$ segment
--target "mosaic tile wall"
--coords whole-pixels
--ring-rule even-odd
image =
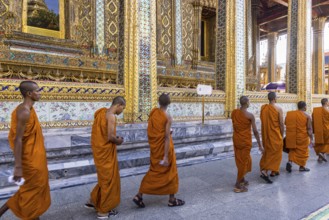
[[[81,7],[79,13],[79,20],[82,26],[83,31],[82,32],[80,38],[81,38],[79,43],[82,45],[89,45],[91,41],[92,42],[94,41],[95,31],[95,23],[94,25],[95,19],[94,21],[95,15],[94,0],[82,0],[80,5]]]
[[[288,14],[289,18],[288,19],[290,22],[290,27],[287,29],[291,31],[288,35],[289,39],[288,41],[289,45],[288,46],[289,56],[287,56],[288,69],[287,73],[288,79],[288,91],[286,92],[297,94],[297,42],[298,20],[298,1],[300,0],[291,0],[290,2],[291,6],[289,8]],[[288,24],[289,26],[289,21]]]
[[[175,0],[175,38],[176,62],[179,66],[182,62],[182,58],[183,54],[182,47],[182,21],[181,4],[181,0]]]
[[[236,105],[238,105],[239,99],[240,96],[244,94],[245,88],[245,81],[246,61],[245,57],[246,53],[246,44],[245,40],[246,36],[246,27],[245,23],[246,19],[245,12],[245,0],[236,0],[236,33],[236,53],[235,51],[236,59],[236,82],[235,80],[236,86]]]
[[[152,74],[157,74],[152,72],[152,65],[153,65],[151,57],[152,53],[152,44],[155,44],[155,42],[152,42],[152,34],[157,31],[152,29],[152,24],[153,20],[151,17],[155,11],[155,0],[140,0],[138,3],[139,36],[139,94],[139,98],[138,109],[139,113],[147,113],[151,111],[152,107],[152,90],[151,86]]]
[[[226,0],[218,0],[217,22],[217,33],[216,40],[217,38],[216,49],[216,76],[215,80],[216,84],[216,89],[222,90],[225,91],[226,65],[226,24],[227,20],[226,15]]]
[[[105,107],[110,107],[111,103],[109,102],[37,102],[34,106],[39,118],[41,122],[59,121],[68,120],[93,120],[94,112],[100,108]],[[10,122],[11,113],[17,106],[21,102],[0,102],[0,122]]]
[[[182,50],[183,56],[183,61],[192,61],[193,54],[192,50],[193,44],[193,5],[189,3],[185,0],[184,0],[180,3],[182,3],[182,34],[183,46]]]
[[[106,51],[103,51],[104,47],[104,0],[96,0],[96,48],[99,50],[95,53],[98,54],[102,54]]]
[[[284,117],[285,117],[286,113],[289,111],[297,110],[297,105],[294,103],[278,103],[276,104],[282,108]],[[259,117],[260,115],[261,106],[267,103],[251,103],[249,109],[248,107],[248,111],[249,111],[255,115],[255,117]]]
[[[169,106],[168,110],[169,114],[173,117],[181,117],[192,116],[190,117],[198,116],[202,116],[202,103],[198,102],[194,103],[190,103],[182,102],[183,103],[177,102],[179,103],[173,103]],[[223,116],[224,114],[224,104],[222,103],[206,103],[205,106],[205,116]]]

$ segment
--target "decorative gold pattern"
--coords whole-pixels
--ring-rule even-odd
[[[251,92],[248,91],[244,94],[249,98],[252,103],[267,103],[268,101],[268,96],[267,98],[268,93],[266,92]],[[277,93],[277,102],[280,103],[297,103],[298,101],[298,96],[295,94],[281,93]]]
[[[52,82],[36,81],[39,85],[42,96],[42,100],[49,101],[91,101],[89,102],[98,101],[107,101],[118,95],[124,96],[124,91],[123,87],[115,85],[108,85],[110,84],[103,85],[99,84],[97,85],[90,83],[76,83]],[[22,98],[18,88],[20,80],[10,80],[0,79],[0,101],[14,101],[21,100]]]
[[[112,60],[117,60],[118,47],[119,35],[119,29],[118,25],[119,19],[119,0],[105,0],[105,43],[108,50],[111,55],[110,58]]]
[[[184,0],[182,2],[182,29],[183,49],[183,60],[188,62],[192,61],[193,52],[192,54],[193,45],[193,5]]]
[[[165,87],[159,87],[157,92],[159,97],[162,93],[168,94],[170,97],[172,102],[200,102],[202,97],[197,94],[196,89],[188,89],[176,88],[172,88],[169,90]],[[213,95],[205,96],[205,101],[208,102],[217,102],[224,103],[225,101],[225,93],[221,91],[215,90],[214,90],[212,94]]]
[[[161,28],[161,41],[159,47],[160,47],[159,54],[162,58],[166,59],[170,59],[172,56],[172,51],[173,53],[172,46],[172,29],[173,31],[172,20],[173,16],[172,9],[172,0],[159,0],[157,4],[160,4],[160,8]]]

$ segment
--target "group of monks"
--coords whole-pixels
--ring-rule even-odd
[[[307,172],[311,170],[305,166],[309,156],[309,147],[313,147],[318,157],[318,162],[327,162],[326,156],[329,152],[329,112],[328,108],[329,104],[327,97],[321,100],[321,107],[317,107],[313,109],[313,113],[311,118],[306,112],[307,108],[305,101],[301,101],[297,103],[298,110],[287,112],[284,122],[282,109],[276,104],[277,97],[275,92],[269,92],[268,95],[269,104],[262,105],[260,114],[262,142],[260,139],[256,124],[254,115],[247,110],[250,104],[248,97],[244,96],[240,97],[240,108],[233,111],[231,115],[233,126],[233,140],[236,166],[238,171],[234,192],[247,192],[249,183],[245,178],[246,173],[251,172],[252,160],[250,154],[252,143],[251,127],[257,142],[259,150],[262,154],[260,162],[260,177],[270,184],[274,181],[269,177],[274,177],[280,175],[280,167],[283,151],[289,154],[286,169],[287,173],[292,173],[292,163],[299,165],[299,172]],[[313,134],[315,139],[313,142]]]
[[[271,177],[279,175],[283,149],[289,152],[289,160],[286,166],[286,171],[291,172],[293,162],[300,166],[299,171],[310,171],[305,167],[309,154],[308,145],[313,142],[313,132],[315,137],[315,144],[314,148],[319,158],[319,162],[326,161],[326,155],[329,151],[329,120],[328,99],[321,99],[322,107],[313,109],[313,127],[311,117],[306,114],[306,103],[302,101],[298,103],[298,110],[288,112],[285,120],[286,130],[286,138],[283,142],[284,128],[282,109],[276,105],[276,95],[273,91],[268,94],[269,103],[261,107],[261,124],[262,144],[257,128],[254,115],[247,111],[250,102],[245,95],[240,98],[241,108],[233,111],[231,115],[233,126],[233,138],[235,158],[238,171],[234,192],[246,192],[249,183],[245,178],[246,174],[251,171],[252,160],[250,154],[252,146],[251,127],[255,136],[262,155],[260,166],[261,178],[268,183],[272,183]],[[24,178],[25,182],[19,189],[0,209],[0,218],[9,208],[18,218],[30,220],[38,219],[49,207],[51,202],[46,153],[42,131],[35,111],[33,107],[34,103],[40,99],[40,90],[36,82],[30,81],[22,81],[19,88],[24,100],[12,113],[10,131],[8,137],[10,145],[13,151],[15,160],[13,178],[15,182],[20,182]],[[101,108],[95,112],[91,136],[91,144],[97,175],[97,183],[90,194],[90,199],[84,206],[95,211],[98,219],[105,219],[117,214],[116,208],[120,202],[120,178],[116,146],[124,143],[124,138],[116,135],[116,116],[124,111],[127,102],[122,96],[114,97],[110,108]],[[160,195],[169,195],[168,206],[172,207],[185,205],[184,201],[174,196],[178,192],[179,180],[176,163],[176,159],[171,129],[172,119],[166,110],[170,103],[170,97],[163,93],[159,98],[159,107],[152,110],[149,117],[147,132],[150,149],[150,166],[141,183],[139,190],[132,200],[139,208],[144,208],[143,194]]]
[[[34,103],[40,99],[40,90],[36,82],[30,81],[24,81],[20,83],[19,89],[24,99],[24,100],[13,112],[11,118],[11,127],[8,137],[10,145],[14,153],[15,163],[14,167],[13,180],[19,182],[24,179],[24,183],[19,189],[0,209],[0,217],[9,209],[19,218],[29,220],[38,219],[49,207],[51,202],[46,153],[42,131],[35,111],[33,107]],[[126,104],[124,97],[118,96],[113,99],[112,104],[110,108],[101,108],[95,112],[91,136],[91,144],[95,166],[97,170],[97,183],[91,192],[89,201],[85,205],[85,207],[96,211],[97,219],[108,219],[109,217],[117,214],[116,208],[120,202],[120,195],[121,187],[116,145],[121,145],[124,141],[123,137],[116,136],[116,115],[120,114],[124,111]],[[169,195],[168,207],[182,206],[186,203],[182,200],[176,198],[175,195],[178,191],[179,181],[171,129],[172,119],[167,113],[167,108],[170,103],[170,97],[163,93],[159,98],[159,108],[154,108],[149,116],[147,133],[150,147],[150,168],[141,183],[139,191],[133,199],[134,203],[141,208],[145,207],[143,200],[143,194],[162,195]]]

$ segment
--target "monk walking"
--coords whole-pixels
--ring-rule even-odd
[[[255,118],[253,114],[247,111],[249,105],[249,99],[245,96],[240,97],[240,105],[241,105],[240,109],[236,109],[232,112],[231,116],[233,125],[233,142],[234,146],[235,160],[238,172],[234,192],[238,193],[243,192],[247,192],[249,183],[245,178],[245,175],[249,172],[251,172],[252,164],[252,159],[250,153],[252,147],[252,143],[251,128],[252,127],[254,135],[256,138],[260,151],[263,152],[263,149],[261,144],[259,135],[255,121]]]
[[[286,170],[290,173],[292,170],[292,164],[293,162],[299,165],[299,171],[307,172],[311,170],[305,167],[307,161],[309,157],[309,151],[308,147],[310,143],[310,140],[313,141],[312,125],[312,121],[310,116],[306,112],[306,104],[303,100],[297,103],[298,110],[294,111],[288,111],[285,121],[286,129],[286,148],[289,149],[289,161],[286,165]]]
[[[261,107],[261,111],[260,115],[261,121],[261,129],[264,152],[260,161],[261,178],[265,180],[268,183],[272,183],[268,175],[268,171],[272,171],[270,175],[272,177],[279,175],[279,171],[282,158],[283,143],[283,139],[282,139],[284,131],[283,116],[282,109],[276,105],[277,98],[275,92],[269,92],[268,95],[269,104],[266,104]]]
[[[109,216],[117,214],[117,211],[113,209],[118,206],[120,202],[120,177],[117,156],[117,152],[116,145],[121,145],[123,142],[123,138],[116,136],[116,116],[122,113],[126,105],[125,99],[119,95],[118,97],[114,98],[110,108],[102,108],[96,111],[94,117],[94,122],[92,128],[91,143],[95,165],[97,172],[98,182],[91,193],[89,202],[85,204],[85,208],[97,209],[97,219],[108,219]]]
[[[176,199],[174,195],[177,193],[179,184],[176,162],[176,158],[170,129],[172,123],[172,119],[166,111],[170,103],[169,95],[163,94],[159,97],[159,102],[160,108],[155,108],[151,111],[148,123],[148,127],[147,131],[150,148],[150,167],[148,172],[143,179],[138,194],[133,199],[136,205],[141,208],[145,207],[142,196],[143,194],[162,195],[169,195],[168,207],[180,206],[185,204],[184,200]]]
[[[51,203],[46,153],[42,131],[35,111],[33,107],[34,103],[40,99],[40,94],[38,85],[32,81],[24,81],[20,84],[19,89],[24,99],[23,103],[19,104],[17,108],[12,112],[11,125],[10,131],[8,137],[10,146],[13,151],[15,160],[13,178],[14,182],[20,182],[22,178],[26,181],[24,183],[19,189],[0,209],[0,218],[9,208],[18,218],[31,220],[38,219],[48,209]]]
[[[329,152],[329,111],[328,109],[329,103],[327,98],[323,98],[321,101],[322,107],[319,107],[313,108],[313,112],[312,116],[313,120],[313,129],[315,140],[315,144],[314,149],[319,158],[318,159],[319,163],[323,161],[327,162],[326,156]]]

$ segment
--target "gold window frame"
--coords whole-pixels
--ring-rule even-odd
[[[64,12],[65,8],[64,1],[66,0],[58,0],[59,2],[59,16],[60,30],[58,31],[41,28],[30,26],[27,25],[27,12],[28,8],[27,3],[28,0],[23,0],[22,29],[23,32],[32,34],[44,36],[57,38],[64,39],[65,37],[65,14]]]

